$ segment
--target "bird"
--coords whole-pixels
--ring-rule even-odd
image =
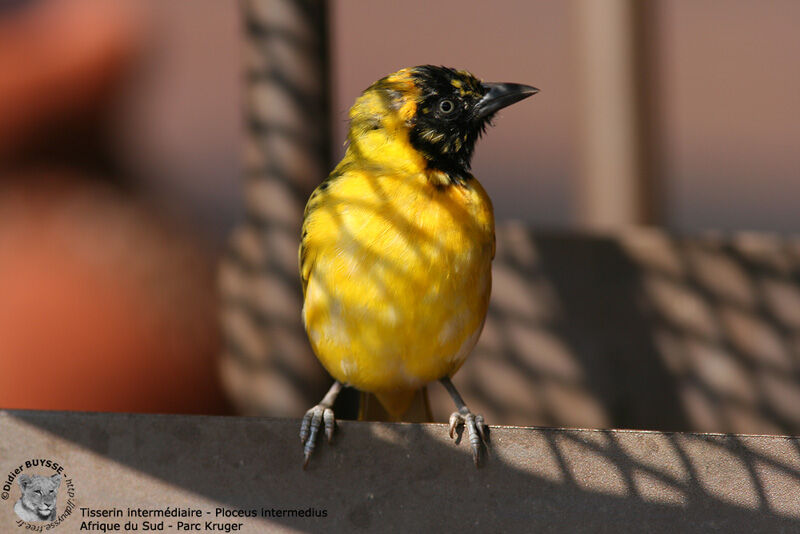
[[[358,97],[350,110],[345,156],[310,196],[304,211],[298,259],[303,292],[302,318],[314,354],[335,381],[323,399],[303,415],[300,432],[306,469],[322,430],[330,443],[336,426],[332,403],[345,385],[375,396],[392,420],[400,421],[420,389],[437,381],[445,387],[457,407],[448,420],[450,438],[463,425],[467,430],[474,461],[478,467],[489,429],[482,416],[470,411],[451,380],[477,342],[485,322],[491,290],[491,265],[495,252],[494,215],[490,197],[470,171],[475,144],[499,110],[537,93],[539,89],[525,84],[484,82],[469,72],[441,66],[423,65],[399,70],[373,83]]]

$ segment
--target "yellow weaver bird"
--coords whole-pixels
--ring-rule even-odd
[[[312,193],[305,210],[299,261],[304,296],[303,319],[313,350],[335,382],[322,401],[305,414],[300,434],[307,466],[322,425],[329,442],[332,438],[335,424],[332,404],[344,385],[374,395],[394,420],[401,420],[418,391],[430,382],[441,381],[458,408],[450,417],[450,437],[461,424],[465,424],[477,466],[487,430],[482,416],[471,413],[450,380],[476,344],[485,320],[491,288],[491,264],[495,249],[494,222],[491,200],[469,171],[474,145],[496,111],[538,92],[536,88],[520,84],[483,82],[466,71],[428,65],[404,69],[379,80],[363,92],[351,109],[347,153],[327,179]]]

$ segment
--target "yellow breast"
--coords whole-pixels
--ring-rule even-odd
[[[475,178],[461,184],[439,185],[423,172],[409,174],[405,168],[394,171],[359,166],[347,168],[312,199],[305,221],[301,269],[306,286],[303,316],[312,346],[320,361],[334,378],[364,391],[376,393],[410,390],[456,372],[477,340],[487,311],[491,282],[490,264],[494,253],[494,223],[490,200]]]

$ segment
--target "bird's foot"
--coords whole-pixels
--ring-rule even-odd
[[[476,467],[480,465],[481,452],[488,441],[488,425],[485,424],[483,416],[474,414],[465,406],[460,409],[452,413],[449,420],[449,434],[451,438],[455,438],[455,433],[458,427],[462,425],[466,427],[468,434],[468,438],[472,447],[473,457]]]
[[[301,424],[300,435],[301,442],[304,448],[304,455],[303,470],[307,467],[311,456],[314,450],[318,434],[324,422],[324,430],[328,443],[332,442],[335,426],[334,412],[330,407],[324,404],[318,404],[306,412]]]

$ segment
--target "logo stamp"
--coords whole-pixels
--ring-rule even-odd
[[[65,471],[64,465],[51,459],[27,459],[7,473],[0,487],[0,499],[13,503],[13,510],[17,518],[17,526],[32,531],[46,531],[57,527],[75,511],[75,487],[73,481]]]

